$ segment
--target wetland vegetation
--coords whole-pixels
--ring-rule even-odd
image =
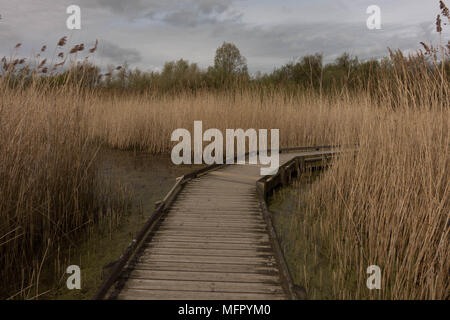
[[[422,43],[422,50],[408,56],[399,51],[390,51],[385,59],[362,63],[347,55],[325,66],[319,56],[313,55],[287,65],[266,76],[250,77],[233,45],[226,44],[218,51],[214,67],[202,71],[184,61],[168,63],[161,73],[145,73],[119,66],[103,74],[98,67],[79,59],[85,51],[87,59],[94,54],[97,44],[89,50],[79,43],[65,52],[66,37],[57,42],[57,60],[45,60],[46,45],[30,64],[18,57],[19,43],[11,57],[3,58],[0,76],[0,260],[1,298],[38,299],[54,297],[86,298],[95,290],[103,265],[117,258],[152,209],[153,203],[169,189],[175,177],[192,168],[174,168],[167,156],[173,146],[169,136],[176,128],[190,128],[195,120],[202,120],[205,128],[231,128],[280,129],[280,147],[340,144],[359,144],[357,156],[342,156],[312,184],[297,184],[276,196],[287,201],[276,205],[281,210],[276,217],[285,250],[295,268],[293,272],[296,282],[306,287],[314,298],[359,299],[448,299],[450,290],[448,271],[450,267],[449,225],[450,199],[449,72],[450,43],[441,42],[439,48]],[[67,263],[80,263],[87,271],[85,281],[90,284],[76,295],[60,291]],[[366,267],[372,264],[379,265],[383,271],[382,290],[370,293],[366,286]],[[449,19],[448,10],[442,9],[442,19]]]

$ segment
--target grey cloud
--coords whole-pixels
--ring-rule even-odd
[[[363,59],[383,57],[388,54],[387,48],[406,50],[420,50],[420,41],[432,41],[436,42],[438,38],[437,34],[430,29],[430,24],[409,25],[401,24],[385,24],[382,30],[368,30],[364,24],[356,23],[340,23],[328,24],[314,23],[300,24],[274,26],[273,28],[247,27],[243,25],[230,25],[226,28],[216,28],[213,32],[215,38],[225,38],[224,40],[235,42],[240,48],[242,53],[247,56],[250,69],[255,70],[269,71],[274,68],[276,63],[284,63],[290,60],[312,53],[323,53],[326,62],[330,62],[343,53],[348,52]],[[273,66],[267,65],[269,60],[273,60]]]
[[[0,38],[2,42],[8,44],[8,45],[12,45],[22,41],[22,36],[16,32],[15,32],[11,26],[5,25],[1,25],[1,19],[0,21]]]
[[[114,13],[132,20],[140,18],[145,18],[160,21],[174,26],[193,27],[198,25],[215,23],[220,19],[219,16],[223,15],[231,6],[232,0],[166,0],[162,1],[156,0],[80,0],[81,4],[87,7],[99,9],[107,9]],[[229,16],[224,19],[234,20],[240,17],[238,13],[230,11]]]
[[[138,63],[142,61],[142,57],[140,53],[135,49],[123,48],[111,42],[107,41],[101,41],[98,53],[100,57],[103,57],[108,59],[115,63],[121,63],[125,62],[130,63]]]
[[[208,25],[219,24],[225,21],[220,21],[217,16],[217,15],[221,13],[220,11],[214,11],[206,10],[208,11],[194,10],[190,9],[179,10],[171,12],[164,16],[161,20],[172,26],[187,27],[195,27],[201,25],[203,26]],[[238,21],[240,17],[239,13],[229,16],[224,19],[226,21]]]
[[[154,1],[136,0],[125,0],[127,1],[121,0],[79,0],[80,4],[84,7],[95,8],[107,9],[114,13],[119,14],[126,15],[135,14],[144,10],[148,7],[148,2],[152,2]]]

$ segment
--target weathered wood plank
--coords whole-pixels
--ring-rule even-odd
[[[234,250],[226,249],[210,249],[200,248],[202,249],[194,248],[167,248],[155,247],[151,247],[144,250],[144,256],[147,254],[157,254],[178,255],[182,255],[201,256],[205,255],[212,256],[240,257],[246,257],[255,256],[259,257],[266,256],[270,256],[273,254],[269,251],[260,249],[232,249]]]
[[[195,243],[221,243],[225,244],[229,243],[238,244],[256,244],[254,245],[263,244],[269,244],[269,239],[268,235],[261,235],[256,237],[250,238],[244,238],[240,237],[236,238],[231,237],[221,238],[217,238],[215,235],[211,236],[204,237],[200,235],[185,236],[177,234],[173,235],[169,234],[158,233],[152,238],[152,242],[158,241],[162,242],[167,241],[186,242]]]
[[[254,239],[261,236],[265,236],[265,231],[263,230],[248,231],[244,231],[237,229],[223,229],[217,228],[216,230],[196,228],[185,229],[181,228],[178,229],[173,227],[169,228],[161,227],[161,232],[167,234],[172,234],[172,235],[176,234],[180,235],[197,236],[215,236],[219,238],[221,237],[226,238],[224,237],[241,238],[250,238]]]
[[[253,273],[223,272],[188,271],[153,270],[151,270],[137,266],[130,275],[129,278],[136,279],[163,280],[181,280],[202,281],[225,282],[257,283],[267,283],[277,285],[279,284],[279,277],[276,275]]]
[[[270,266],[275,265],[275,259],[272,257],[269,258],[265,257],[229,257],[227,256],[223,257],[219,256],[203,255],[194,256],[182,255],[176,255],[154,254],[148,254],[141,256],[138,260],[139,262],[150,261],[150,260],[159,261],[187,262],[191,262],[202,263],[202,262],[209,263],[237,264],[242,264],[250,266],[255,265]]]
[[[212,222],[197,220],[186,220],[182,221],[165,221],[164,226],[168,228],[173,227],[196,228],[210,228],[214,230],[218,228],[221,229],[234,229],[255,230],[266,230],[266,226],[264,224],[256,222],[247,222],[241,221],[243,222],[235,221],[237,222],[224,221]]]
[[[171,212],[183,214],[185,215],[202,216],[208,217],[213,216],[215,217],[220,216],[229,216],[244,217],[253,218],[262,216],[261,212],[254,209],[253,211],[231,210],[224,210],[202,209],[191,209],[183,208],[179,209],[175,208],[172,208]]]
[[[205,242],[204,241],[200,242],[185,241],[185,242],[170,240],[155,240],[144,246],[147,248],[181,248],[204,249],[226,249],[230,250],[243,249],[263,249],[270,250],[272,249],[269,243],[262,243],[258,242],[250,243],[246,243],[236,242],[238,243]]]
[[[208,215],[196,214],[189,215],[182,213],[174,213],[168,217],[163,220],[168,223],[171,222],[200,222],[211,223],[215,222],[220,223],[224,222],[225,223],[240,223],[247,224],[245,223],[254,224],[264,224],[262,219],[258,219],[258,216],[245,216],[239,215],[235,216],[229,215],[220,215],[214,214]]]
[[[225,231],[245,233],[250,233],[265,232],[266,230],[265,226],[260,224],[249,225],[245,226],[237,224],[215,223],[208,223],[192,224],[181,222],[172,222],[170,223],[165,223],[161,225],[161,230],[166,230],[170,229],[177,230],[182,230],[197,231],[201,232],[206,231],[220,231],[225,232]]]
[[[173,280],[161,280],[139,279],[129,278],[125,284],[124,289],[141,289],[164,290],[190,291],[203,292],[236,292],[255,293],[278,294],[283,294],[283,291],[279,284],[263,283],[265,282],[255,283],[232,282],[210,281]]]
[[[142,262],[137,265],[138,268],[143,269],[157,270],[176,271],[185,271],[208,272],[244,273],[249,274],[265,274],[278,275],[278,270],[275,266],[253,265],[250,266],[246,264],[229,264],[217,263],[195,262],[184,262],[162,261],[155,261],[151,260],[151,261]]]
[[[117,299],[149,300],[279,300],[286,299],[285,295],[281,294],[254,293],[224,292],[207,292],[185,291],[155,290],[124,289]]]

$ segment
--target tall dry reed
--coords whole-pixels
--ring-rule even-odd
[[[116,209],[120,211],[120,197],[114,199],[114,189],[109,195],[107,187],[97,175],[96,156],[99,146],[89,141],[86,118],[86,103],[80,95],[76,87],[66,86],[59,88],[37,85],[22,89],[12,88],[6,83],[7,79],[0,79],[0,277],[1,281],[0,296],[7,297],[17,293],[16,297],[31,298],[40,295],[39,285],[44,263],[53,262],[55,252],[76,244],[80,232],[87,229]]]

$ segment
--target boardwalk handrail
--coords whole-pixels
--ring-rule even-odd
[[[264,176],[256,182],[257,192],[263,214],[269,231],[269,235],[272,240],[273,249],[279,264],[281,281],[291,300],[296,300],[301,298],[297,295],[296,289],[283,252],[280,245],[277,234],[273,225],[272,218],[273,213],[269,210],[267,202],[267,194],[280,184],[285,186],[290,178],[291,180],[292,173],[296,172],[298,176],[305,170],[306,164],[321,161],[323,167],[330,157],[337,155],[338,151],[334,151],[320,157],[298,156],[288,161],[280,167],[277,173],[272,176]],[[297,149],[293,148],[290,150],[294,151]]]
[[[212,164],[177,178],[174,185],[164,198],[157,206],[155,210],[150,216],[136,237],[130,244],[118,260],[112,263],[112,268],[92,299],[95,300],[101,300],[105,298],[110,290],[119,278],[125,267],[133,258],[140,249],[154,229],[161,217],[165,213],[184,186],[188,181],[196,178],[210,171],[215,170],[227,164]],[[275,234],[275,239],[272,234],[274,231],[272,223],[266,220],[269,228],[278,259],[283,270],[284,281],[288,284],[288,293],[291,298],[295,298],[295,292],[293,295],[293,287],[291,278],[285,262]],[[340,148],[340,145],[329,145],[325,146],[318,146],[285,148],[278,150],[281,153],[296,151],[303,151],[327,149]],[[266,209],[265,199],[266,193],[263,192],[262,197]],[[261,181],[268,176],[261,178],[257,183],[257,189]],[[246,155],[250,154],[247,151]],[[287,165],[283,165],[281,168]]]

